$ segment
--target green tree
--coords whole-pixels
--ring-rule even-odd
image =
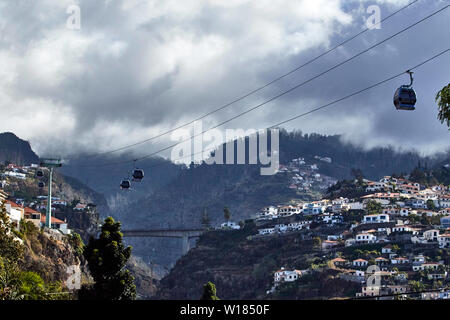
[[[4,259],[0,257],[0,300],[18,300],[22,299],[19,293],[20,288],[21,284],[20,279],[20,271],[16,263],[5,263]]]
[[[203,287],[203,292],[202,296],[200,300],[221,300],[217,297],[216,293],[216,289],[215,285],[211,282],[207,282]]]
[[[81,237],[78,233],[73,232],[68,238],[69,238],[69,242],[73,248],[76,255],[76,256],[81,257],[83,254],[84,248],[85,246]]]
[[[224,213],[224,217],[227,222],[231,219],[231,213],[228,207],[224,207],[223,211]]]
[[[366,210],[367,210],[369,214],[380,214],[382,211],[382,207],[380,203],[376,201],[372,200],[368,202],[366,206]]]
[[[450,126],[450,82],[448,85],[444,87],[437,93],[436,97],[436,101],[438,105],[438,119],[439,119],[441,123],[446,123],[449,128]]]
[[[437,209],[435,205],[434,201],[429,199],[426,203],[427,207],[428,210],[432,210],[435,211]]]
[[[105,219],[101,229],[101,233],[98,239],[91,238],[83,253],[84,257],[88,262],[88,266],[95,283],[90,286],[83,286],[79,293],[79,299],[86,299],[117,300],[133,300],[136,296],[136,288],[134,284],[134,278],[129,271],[124,268],[131,255],[132,247],[125,247],[122,241],[123,236],[120,230],[122,224],[111,217]]]
[[[46,300],[46,287],[43,279],[35,272],[28,271],[26,272],[22,272],[19,277],[20,281],[20,293],[24,298],[26,300]]]
[[[425,285],[420,281],[419,281],[412,280],[408,282],[409,286],[410,286],[410,290],[413,292],[417,292],[424,291],[425,289]]]

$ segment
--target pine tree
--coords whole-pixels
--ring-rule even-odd
[[[89,287],[85,286],[79,291],[79,299],[122,300],[134,300],[136,296],[136,288],[134,284],[134,278],[129,271],[124,268],[131,255],[132,247],[125,247],[122,241],[123,236],[120,230],[122,224],[111,217],[107,217],[104,222],[101,229],[101,233],[98,239],[91,238],[83,253],[84,257],[88,262],[88,266],[95,283],[94,285]]]

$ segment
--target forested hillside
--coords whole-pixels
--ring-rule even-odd
[[[200,226],[203,213],[206,212],[212,225],[216,225],[224,222],[222,209],[227,205],[233,214],[231,220],[238,222],[251,216],[267,205],[286,203],[292,200],[308,200],[320,198],[321,194],[312,192],[300,192],[288,188],[292,174],[281,173],[271,176],[260,176],[260,165],[208,165],[204,163],[190,166],[181,170],[178,176],[134,203],[128,203],[125,210],[113,212],[127,227],[152,228],[164,228]],[[401,153],[389,148],[379,148],[366,151],[361,148],[342,142],[339,136],[324,136],[316,134],[302,134],[298,132],[288,132],[280,130],[280,163],[286,164],[295,158],[303,157],[309,163],[317,163],[319,173],[339,179],[347,179],[354,178],[353,173],[356,169],[368,178],[375,179],[397,172],[408,173],[420,163],[432,166],[446,161],[449,155],[443,154],[437,155],[433,158],[422,157],[415,152]],[[181,245],[178,241],[169,239],[133,239],[129,242],[135,247],[135,253],[147,259],[155,259],[159,263],[167,265],[180,255]],[[331,163],[316,160],[314,156],[331,157]],[[142,184],[146,184],[155,172],[149,172]],[[157,171],[160,175],[166,166],[160,166]]]

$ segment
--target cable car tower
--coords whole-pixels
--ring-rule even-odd
[[[50,229],[51,229],[51,220],[52,198],[52,181],[53,169],[62,166],[62,163],[60,159],[42,158],[40,162],[40,166],[49,168],[50,174],[49,172],[48,193],[47,206],[46,217],[45,226]]]

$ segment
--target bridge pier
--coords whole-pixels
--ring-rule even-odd
[[[182,237],[182,253],[183,255],[187,254],[190,249],[189,237],[186,235]]]

